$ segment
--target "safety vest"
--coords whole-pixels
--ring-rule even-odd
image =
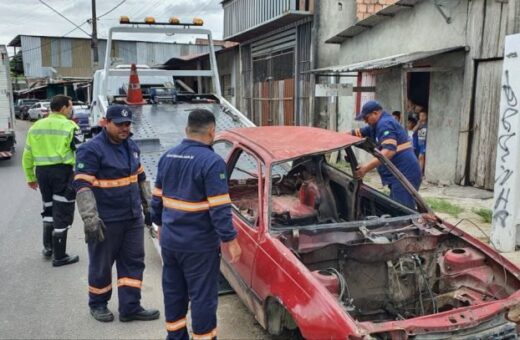
[[[26,178],[28,182],[32,182],[36,181],[35,170],[35,166],[41,166],[61,164],[75,165],[75,156],[72,144],[75,132],[79,128],[75,122],[58,113],[52,113],[47,117],[38,121],[29,129],[23,154],[22,163]]]

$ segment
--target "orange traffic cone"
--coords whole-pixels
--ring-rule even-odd
[[[140,85],[139,78],[137,73],[136,64],[131,64],[131,68],[130,73],[128,89],[127,93],[127,97],[125,101],[127,104],[134,105],[141,105],[147,103],[143,99],[142,91]]]

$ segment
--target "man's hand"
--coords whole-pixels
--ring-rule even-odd
[[[106,228],[103,222],[100,218],[98,214],[96,202],[94,194],[91,190],[87,188],[82,188],[77,194],[76,200],[78,208],[78,211],[84,223],[85,240],[87,243],[91,241],[98,242],[102,242],[105,238],[105,234]]]
[[[105,237],[106,227],[103,222],[99,217],[96,216],[90,219],[85,219],[84,222],[85,242],[88,243],[92,241],[95,242],[100,242],[104,241]]]
[[[356,170],[354,173],[354,177],[357,179],[362,179],[366,174],[369,170],[367,166],[365,165],[360,165]]]
[[[230,255],[230,263],[235,263],[239,261],[242,252],[238,242],[236,238],[234,240],[224,243],[226,246]]]
[[[30,188],[34,190],[37,190],[38,188],[38,183],[36,182],[29,182],[27,183]]]
[[[148,211],[144,211],[144,224],[145,226],[150,227],[152,226],[152,222],[151,213]]]

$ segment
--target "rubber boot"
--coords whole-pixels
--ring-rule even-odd
[[[66,252],[67,229],[62,230],[54,230],[52,234],[53,240],[53,256],[54,254],[53,262],[53,266],[56,267],[70,264],[75,263],[79,261],[79,256],[69,256]]]
[[[52,242],[53,236],[52,238],[52,233],[54,228],[52,223],[47,222],[43,222],[43,247],[42,253],[44,257],[49,258],[51,257],[53,252]]]

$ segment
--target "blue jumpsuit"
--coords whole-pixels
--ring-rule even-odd
[[[355,129],[351,132],[358,137],[369,137],[375,140],[378,145],[379,150],[385,149],[397,152],[391,157],[391,161],[418,191],[421,183],[421,170],[416,156],[415,156],[411,141],[407,133],[404,129],[390,114],[383,112],[375,127],[368,125],[362,128]],[[390,189],[390,197],[406,206],[414,209],[416,206],[414,198],[384,165],[380,165],[377,169],[380,175],[383,185],[387,185]]]
[[[188,302],[191,301],[191,308],[193,339],[203,339],[216,338],[216,315],[218,296],[218,279],[220,260],[220,243],[233,240],[236,236],[231,219],[231,202],[228,192],[226,164],[221,157],[214,152],[211,146],[193,140],[185,139],[182,143],[166,152],[160,159],[152,201],[152,221],[162,226],[160,238],[163,260],[163,287],[166,319],[167,339],[188,339],[188,332],[186,326],[186,316],[188,309]]]
[[[106,130],[78,148],[76,158],[76,171],[73,184],[76,190],[86,187],[90,188],[95,195],[99,216],[106,225],[105,238],[104,242],[89,242],[88,246],[89,256],[89,304],[91,308],[106,306],[112,294],[112,265],[116,262],[118,282],[117,280],[119,299],[119,313],[124,316],[133,314],[142,310],[140,304],[142,280],[144,267],[144,228],[140,194],[138,182],[144,181],[146,177],[143,168],[140,163],[140,151],[135,142],[129,139],[120,144],[113,144],[108,138]]]

